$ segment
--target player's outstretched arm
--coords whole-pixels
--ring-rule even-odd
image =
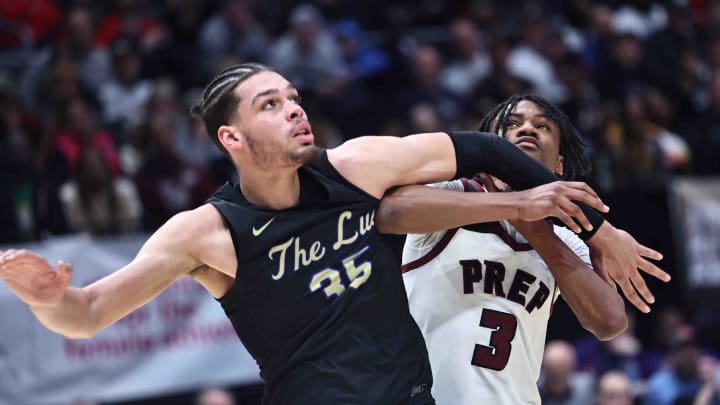
[[[594,334],[599,340],[610,340],[625,330],[627,326],[627,320],[623,300],[613,287],[607,283],[587,264],[578,257],[553,231],[552,226],[544,221],[511,221],[514,227],[521,232],[546,263],[557,283],[563,297],[577,317],[583,327]]]
[[[573,201],[581,201],[598,210],[604,211],[608,209],[593,190],[583,182],[564,182],[558,181],[522,191],[490,194],[481,192],[468,193],[432,187],[415,185],[405,186],[389,191],[382,200],[376,214],[375,220],[379,231],[385,233],[405,234],[410,233],[431,233],[475,223],[496,221],[503,219],[521,219],[527,221],[539,220],[548,217],[557,217],[569,228],[575,232],[580,232],[582,228],[572,219],[575,218],[586,229],[591,230],[592,226],[582,211]]]
[[[106,326],[118,320],[158,295],[176,279],[203,264],[193,256],[192,239],[198,240],[196,230],[200,216],[196,211],[177,215],[156,231],[145,244],[131,263],[111,274],[83,288],[69,287],[72,269],[69,264],[60,262],[57,269],[50,265],[44,257],[26,250],[11,250],[0,253],[0,276],[14,293],[27,304],[40,322],[47,328],[70,338],[88,338]]]

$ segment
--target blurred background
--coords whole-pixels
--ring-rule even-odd
[[[235,176],[233,166],[214,148],[201,123],[187,112],[213,74],[233,64],[254,60],[274,66],[299,89],[319,145],[329,147],[363,134],[397,135],[451,129],[472,129],[492,106],[516,93],[535,92],[560,106],[580,131],[594,166],[588,181],[611,207],[610,221],[666,256],[660,265],[674,277],[669,284],[647,280],[657,299],[648,316],[628,308],[633,322],[626,333],[610,342],[598,342],[581,328],[565,304],[559,301],[551,320],[541,388],[545,404],[619,403],[665,404],[718,403],[716,358],[720,345],[720,69],[720,0],[551,1],[429,0],[318,0],[306,2],[283,0],[157,0],[20,0],[0,2],[0,246],[27,246],[76,264],[75,286],[90,282],[131,258],[138,243],[173,214],[199,205],[220,185]],[[214,363],[183,361],[182,353],[206,347],[175,348],[179,360],[166,359],[155,373],[179,372],[156,384],[144,365],[157,345],[127,344],[139,335],[131,326],[109,335],[107,345],[76,346],[35,326],[29,313],[0,286],[1,318],[25,333],[0,332],[0,404],[259,404],[261,388],[254,363],[241,352],[243,374],[210,372]],[[171,296],[147,317],[136,316],[137,324],[167,339],[170,322],[196,310],[201,301],[177,302]],[[213,339],[184,339],[212,346],[222,336],[227,347],[242,346],[221,328]],[[49,338],[65,357],[40,358],[42,342]],[[125,377],[128,384],[107,387]]]

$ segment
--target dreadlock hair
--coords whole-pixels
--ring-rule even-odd
[[[479,131],[492,132],[504,137],[508,126],[508,116],[520,101],[529,101],[537,105],[559,128],[560,136],[559,152],[563,159],[564,168],[562,178],[564,180],[572,180],[578,177],[587,175],[591,168],[590,163],[584,152],[585,144],[581,138],[579,133],[570,120],[556,105],[539,96],[532,94],[522,94],[513,96],[496,106],[483,117],[479,125]]]
[[[191,106],[191,114],[202,118],[209,137],[224,154],[229,157],[228,152],[217,137],[217,131],[220,126],[228,124],[240,100],[234,90],[238,85],[257,73],[276,70],[258,63],[244,63],[227,68],[222,71],[204,88],[199,104]]]

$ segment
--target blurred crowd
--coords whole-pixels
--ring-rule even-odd
[[[639,0],[627,1],[553,0],[544,1],[438,0],[317,0],[306,2],[286,0],[169,0],[146,2],[138,0],[25,0],[0,3],[0,243],[16,243],[76,232],[104,235],[153,230],[174,214],[201,204],[217,187],[235,175],[232,166],[209,140],[201,121],[187,112],[213,74],[235,63],[250,61],[263,62],[281,71],[300,91],[319,145],[329,147],[362,134],[396,135],[450,129],[473,129],[490,107],[516,93],[535,92],[560,106],[570,117],[587,145],[594,169],[587,181],[601,193],[664,189],[673,174],[720,175],[720,0]],[[630,384],[630,393],[669,389],[672,377],[695,384],[675,397],[689,398],[710,389],[706,403],[717,403],[717,393],[708,387],[713,361],[692,353],[692,366],[673,368],[672,357],[694,343],[689,337],[677,344],[678,326],[661,345],[660,361],[640,360],[639,342],[621,339],[618,345],[580,342],[557,349],[578,369],[593,370],[595,378],[589,389]],[[564,384],[555,384],[552,373],[544,374],[546,403],[568,403]],[[660,372],[667,353],[672,375],[653,384],[652,376]],[[613,351],[636,354],[636,364]],[[652,404],[675,403],[652,399]],[[604,372],[620,368],[620,375]]]
[[[27,0],[0,4],[0,182],[0,243],[24,241],[71,232],[105,234],[154,229],[174,213],[196,206],[234,173],[231,166],[208,140],[202,123],[187,112],[206,82],[221,69],[241,61],[259,61],[275,67],[300,89],[319,144],[330,147],[360,134],[396,135],[453,128],[472,129],[489,107],[517,92],[536,92],[564,108],[585,140],[595,168],[589,180],[600,192],[642,188],[662,188],[673,173],[720,174],[720,10],[720,0],[553,1],[536,2],[473,0],[457,1],[319,0],[309,3],[285,0],[174,0],[154,1]]]

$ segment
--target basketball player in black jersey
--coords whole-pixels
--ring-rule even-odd
[[[245,346],[258,362],[265,383],[265,404],[357,404],[434,403],[430,393],[432,381],[425,346],[418,328],[410,316],[400,274],[388,245],[374,227],[374,213],[385,191],[394,186],[440,181],[485,171],[495,175],[518,190],[544,185],[503,198],[502,203],[514,206],[520,220],[535,220],[549,216],[565,218],[568,226],[580,231],[570,216],[583,225],[585,237],[603,238],[608,254],[614,251],[612,235],[591,234],[604,220],[595,210],[608,210],[593,191],[584,183],[558,182],[552,174],[509,143],[489,133],[428,133],[402,137],[359,137],[329,151],[314,147],[312,130],[293,85],[269,67],[245,63],[220,73],[206,88],[195,112],[201,114],[212,139],[227,155],[239,171],[240,184],[225,184],[205,205],[172,217],[151,236],[132,262],[108,276],[83,288],[69,287],[72,266],[61,261],[56,268],[34,252],[10,250],[0,253],[0,275],[45,327],[71,338],[87,338],[157,296],[177,278],[189,274],[219,300]],[[579,208],[573,201],[588,204]]]

